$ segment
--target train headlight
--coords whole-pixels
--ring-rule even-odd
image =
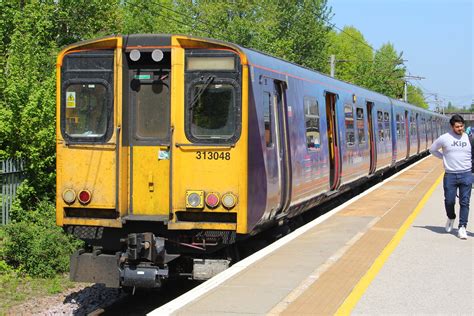
[[[234,208],[237,202],[237,196],[230,192],[228,192],[224,194],[222,198],[222,203],[225,208],[229,209]]]
[[[164,56],[163,51],[159,50],[160,49],[157,49],[153,50],[153,51],[151,55],[152,59],[156,62],[158,62],[162,60]]]
[[[209,208],[213,208],[217,207],[220,201],[219,193],[211,192],[206,195],[206,199],[205,200],[206,204]]]
[[[186,191],[186,208],[203,208],[204,206],[204,191],[199,191],[193,190],[195,191]]]
[[[72,204],[76,199],[76,194],[74,190],[70,189],[67,189],[63,192],[62,196],[64,201],[68,204]]]
[[[79,193],[78,198],[80,203],[85,204],[89,203],[91,200],[91,192],[87,190],[83,190]]]
[[[141,55],[140,51],[136,49],[134,49],[130,51],[130,55],[129,56],[132,61],[138,61],[140,59]]]

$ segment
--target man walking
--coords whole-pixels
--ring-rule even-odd
[[[431,154],[438,158],[443,159],[445,171],[443,182],[446,212],[448,219],[446,225],[446,231],[449,232],[452,230],[456,216],[455,211],[455,199],[459,188],[459,195],[460,209],[458,231],[458,237],[462,239],[467,239],[467,235],[466,228],[468,220],[470,198],[472,186],[472,175],[471,170],[472,166],[471,155],[471,147],[469,137],[464,131],[464,120],[462,116],[456,114],[451,117],[450,122],[452,130],[442,135],[434,141],[430,149]],[[440,153],[439,149],[443,150]]]

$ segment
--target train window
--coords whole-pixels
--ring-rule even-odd
[[[358,139],[359,144],[364,144],[366,141],[365,135],[364,120],[364,112],[363,108],[356,108],[357,125],[357,129]]]
[[[390,140],[391,138],[390,121],[390,116],[388,112],[384,112],[384,116],[385,134],[385,138],[386,140]]]
[[[415,118],[416,117],[412,116],[410,118],[410,135],[412,136],[416,136],[417,132],[416,134],[416,127]]]
[[[236,85],[228,80],[213,80],[214,76],[209,76],[205,82],[198,81],[192,85],[191,90],[190,99],[188,103],[188,108],[190,112],[191,124],[190,130],[193,137],[200,139],[212,140],[223,139],[228,139],[235,135],[236,127]]]
[[[381,111],[377,111],[377,120],[378,122],[382,122],[383,120],[383,112]]]
[[[305,121],[306,131],[307,149],[311,151],[320,148],[320,123],[319,108],[318,103],[315,97],[304,96],[304,103]]]
[[[346,142],[347,146],[354,146],[355,139],[354,124],[354,118],[353,109],[351,105],[345,105],[344,108],[345,125],[346,133]]]
[[[265,138],[266,146],[269,147],[271,146],[273,142],[272,138],[272,132],[271,128],[272,122],[271,115],[272,111],[271,94],[268,92],[264,92],[263,95],[263,117],[265,132]]]
[[[80,83],[68,85],[65,91],[65,131],[67,135],[71,137],[92,138],[101,137],[105,135],[107,129],[108,117],[107,107],[108,99],[108,93],[106,85],[97,83],[92,84]]]
[[[385,137],[384,127],[383,118],[383,112],[381,111],[377,111],[377,119],[378,125],[377,123],[378,137],[378,141],[384,141]]]
[[[138,138],[156,138],[164,140],[169,137],[170,116],[169,107],[169,96],[170,94],[168,85],[161,83],[145,84],[141,84],[137,92],[136,99],[136,107],[135,111],[136,129],[135,133]]]
[[[396,115],[397,133],[397,139],[403,139],[405,136],[405,127],[404,116],[400,116],[400,114],[398,114]]]
[[[89,50],[77,52],[71,52],[64,56],[61,72],[61,86],[60,119],[61,133],[67,143],[105,143],[113,134],[114,98],[114,50]]]

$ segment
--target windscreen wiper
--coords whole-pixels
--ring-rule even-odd
[[[215,78],[215,76],[209,76],[205,81],[202,87],[199,88],[190,105],[190,109],[191,111],[194,107],[196,103],[204,92],[212,82]]]

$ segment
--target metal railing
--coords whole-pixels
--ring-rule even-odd
[[[4,225],[9,222],[9,213],[16,195],[17,188],[18,188],[22,181],[24,176],[24,161],[16,159],[1,160],[0,181],[2,186],[1,203],[2,207],[2,211],[1,224]]]

